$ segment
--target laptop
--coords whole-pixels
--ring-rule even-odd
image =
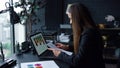
[[[33,46],[39,58],[41,58],[45,59],[43,58],[48,59],[46,58],[50,59],[54,59],[54,55],[53,55],[52,51],[47,50],[48,46],[42,34],[43,33],[36,33],[38,34],[31,35],[30,38],[33,44]]]

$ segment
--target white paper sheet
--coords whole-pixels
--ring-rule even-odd
[[[59,66],[52,60],[48,60],[50,61],[42,61],[30,62],[21,63],[21,68],[59,68]]]
[[[64,50],[56,47],[53,43],[48,43],[47,46],[51,47],[49,48],[54,48],[60,50],[68,55],[72,55],[73,53],[69,51]]]

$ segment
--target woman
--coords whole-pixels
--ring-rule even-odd
[[[103,44],[102,39],[100,33],[95,24],[87,8],[82,4],[78,3],[76,3],[69,5],[69,6],[66,13],[70,19],[70,24],[72,25],[73,35],[74,54],[70,56],[60,51],[55,49],[49,48],[49,50],[52,50],[57,59],[63,60],[65,62],[69,64],[74,68],[103,68],[105,67],[102,55]],[[64,49],[70,49],[70,47],[60,43],[57,43],[57,47]]]

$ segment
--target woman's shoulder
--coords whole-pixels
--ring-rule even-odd
[[[88,33],[98,33],[100,31],[96,28],[86,28],[83,32],[83,34]]]

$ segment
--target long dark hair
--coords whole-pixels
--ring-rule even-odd
[[[68,9],[71,14],[72,25],[73,33],[73,37],[74,43],[73,41],[74,47],[74,52],[77,53],[78,52],[78,48],[80,37],[81,34],[84,29],[85,28],[89,27],[96,28],[96,26],[93,20],[89,11],[87,7],[80,3],[74,3],[68,8],[70,9]]]

